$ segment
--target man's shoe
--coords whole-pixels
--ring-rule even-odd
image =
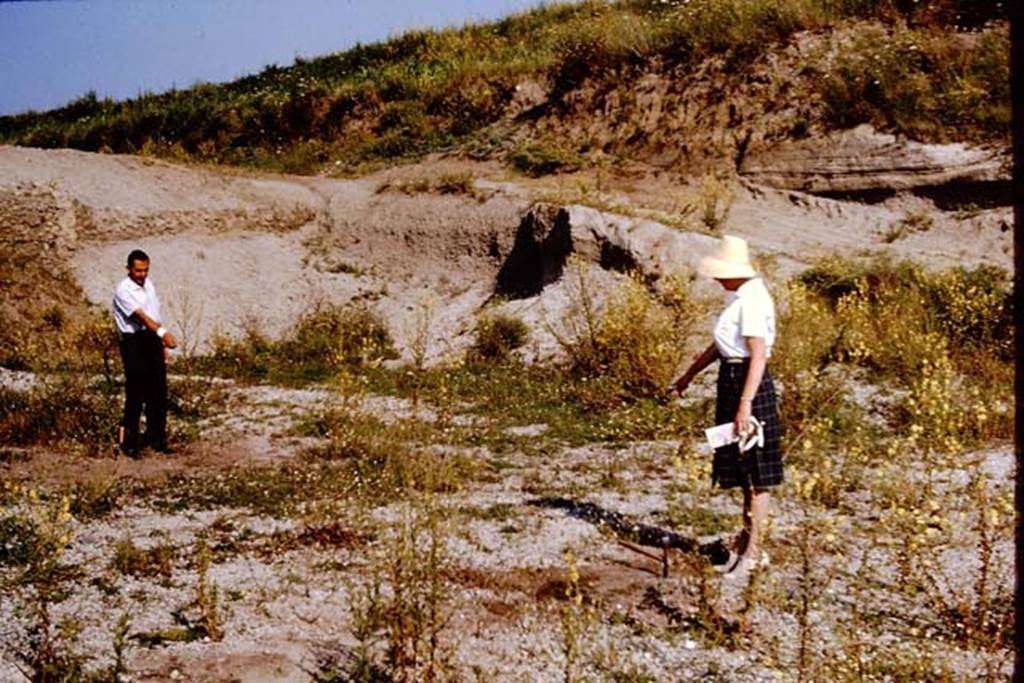
[[[119,425],[116,431],[115,438],[116,447],[123,455],[132,459],[138,459],[141,455],[141,449],[139,448],[137,436],[129,433],[123,425]]]

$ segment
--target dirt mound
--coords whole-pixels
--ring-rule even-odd
[[[170,323],[185,339],[185,348],[203,350],[217,334],[236,335],[255,328],[273,337],[284,335],[297,318],[321,304],[357,302],[381,313],[406,360],[416,337],[425,335],[430,363],[463,351],[472,341],[477,316],[489,304],[524,318],[534,331],[529,358],[557,354],[556,329],[579,295],[564,276],[567,259],[578,257],[600,296],[612,290],[619,274],[637,268],[652,282],[667,274],[689,272],[714,235],[676,229],[629,212],[652,202],[694,191],[697,180],[631,168],[602,181],[613,194],[578,198],[613,196],[619,214],[557,200],[573,182],[587,183],[587,172],[532,181],[509,181],[494,164],[435,158],[357,180],[256,176],[175,165],[144,158],[0,147],[0,238],[5,246],[2,277],[5,329],[39,327],[43,311],[52,305],[75,317],[90,303],[105,307],[129,250],[140,246],[153,256],[153,277],[162,294]],[[817,257],[832,254],[893,253],[935,266],[988,264],[1010,267],[1010,202],[1003,194],[962,188],[965,179],[997,187],[1005,173],[996,154],[955,145],[876,144],[869,165],[876,169],[870,197],[852,191],[825,197],[786,187],[778,178],[823,175],[823,164],[806,143],[795,144],[791,155],[755,157],[715,201],[722,207],[718,229],[747,236],[768,273],[783,279]],[[907,153],[928,160],[932,180],[908,187],[894,178]],[[39,282],[56,278],[62,286],[39,289]],[[862,130],[847,137],[879,142]]]

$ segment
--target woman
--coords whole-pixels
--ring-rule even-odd
[[[735,543],[736,559],[725,566],[729,574],[736,576],[768,561],[761,548],[771,489],[783,483],[783,471],[779,421],[774,385],[765,367],[775,340],[775,313],[772,298],[750,263],[746,240],[732,236],[724,236],[716,252],[700,260],[699,272],[716,280],[733,295],[714,327],[714,342],[708,346],[674,384],[674,389],[682,395],[696,375],[716,360],[720,360],[715,424],[733,422],[738,434],[744,435],[754,428],[750,417],[755,417],[763,427],[763,443],[741,453],[736,443],[715,450],[711,480],[723,488],[741,487],[743,494],[743,528]]]

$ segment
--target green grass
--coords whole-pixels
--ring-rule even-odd
[[[828,68],[817,67],[813,82],[824,103],[826,120],[831,126],[841,128],[869,122],[881,129],[893,130],[918,139],[942,141],[987,139],[994,133],[1005,138],[1010,123],[1009,98],[1010,76],[1007,32],[1004,27],[979,34],[957,35],[941,25],[912,28],[897,24],[893,26],[866,26],[857,32]]]
[[[689,71],[709,56],[724,56],[731,71],[740,72],[766,51],[783,47],[798,30],[830,30],[852,18],[881,22],[880,26],[864,24],[854,32],[853,42],[830,69],[823,54],[807,66],[805,78],[824,97],[823,122],[834,127],[870,121],[895,131],[932,139],[1007,140],[1009,135],[1008,40],[1004,27],[963,38],[956,30],[1007,17],[1003,5],[969,0],[695,0],[688,1],[629,0],[613,3],[590,1],[539,8],[498,22],[437,31],[413,31],[390,40],[282,67],[272,66],[259,73],[222,85],[200,84],[191,88],[119,102],[98,99],[93,92],[55,110],[0,118],[0,142],[48,148],[63,147],[225,163],[282,172],[312,173],[335,161],[345,170],[445,149],[473,149],[487,156],[509,157],[512,164],[531,174],[547,173],[575,164],[578,150],[555,148],[525,128],[515,142],[490,135],[487,128],[503,120],[521,80],[551,83],[550,100],[539,113],[556,120],[567,95],[589,82],[602,91],[630,88],[640,71],[677,68]]]
[[[256,328],[250,329],[242,339],[215,339],[213,352],[190,360],[194,372],[253,382],[264,382],[277,385],[298,386],[329,380],[342,370],[397,357],[391,336],[383,320],[368,309],[353,305],[319,307],[302,316],[289,336],[280,340],[271,340]]]
[[[297,514],[303,503],[326,498],[343,498],[356,491],[357,483],[349,468],[342,463],[319,462],[315,463],[296,462],[274,467],[254,466],[235,468],[223,473],[203,473],[199,474],[173,473],[165,481],[137,488],[137,493],[157,510],[176,512],[187,510],[206,510],[224,507],[246,508],[254,513],[279,517]]]
[[[169,579],[174,567],[174,563],[177,552],[173,544],[163,543],[144,549],[137,546],[129,539],[123,539],[115,544],[111,565],[115,570],[124,575],[139,577],[154,576]]]
[[[509,447],[548,451],[564,445],[575,446],[597,442],[612,442],[681,437],[692,432],[710,408],[704,403],[684,408],[669,401],[667,396],[640,398],[618,393],[617,384],[609,389],[598,380],[576,378],[563,367],[555,365],[524,365],[517,363],[472,363],[452,368],[430,368],[419,378],[421,395],[429,401],[443,395],[450,404],[458,406],[460,413],[486,418],[485,426],[469,428],[464,433],[469,441],[499,449]],[[369,370],[367,388],[371,391],[411,398],[416,378],[402,369],[390,370]],[[548,425],[539,437],[520,438],[505,434],[504,429],[536,424]],[[459,429],[448,431],[458,435]]]

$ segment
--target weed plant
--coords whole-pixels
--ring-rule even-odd
[[[810,406],[830,401],[834,389],[819,381],[829,363],[843,362],[868,368],[877,380],[909,389],[909,399],[895,425],[910,428],[912,413],[931,438],[957,437],[972,440],[1008,437],[1010,433],[1008,403],[1010,392],[1012,328],[1012,300],[1006,274],[989,266],[970,270],[958,268],[932,274],[910,263],[895,264],[885,261],[859,262],[829,259],[802,273],[788,291],[788,311],[783,318],[782,345],[773,362],[785,384],[797,390],[785,398],[786,414],[805,421]],[[814,319],[813,335],[804,325]]]
[[[450,620],[451,598],[446,576],[452,562],[447,549],[447,521],[431,496],[427,496],[402,512],[402,517],[383,547],[371,560],[368,584],[356,590],[352,609],[355,634],[358,644],[344,671],[321,671],[320,680],[387,681],[449,681],[450,645],[446,641],[445,631]]]
[[[567,570],[567,579],[564,594],[564,604],[561,608],[561,653],[563,657],[562,679],[564,683],[572,683],[581,679],[580,672],[582,661],[588,654],[586,650],[588,632],[592,626],[596,616],[596,609],[592,603],[588,603],[581,582],[576,555],[570,550],[565,555]]]
[[[926,232],[931,229],[933,222],[932,217],[926,213],[908,213],[905,216],[893,223],[883,236],[883,240],[887,243],[891,243],[915,233]]]
[[[198,617],[192,629],[204,637],[215,641],[223,638],[222,618],[219,597],[218,587],[209,580],[209,571],[211,563],[211,553],[205,537],[201,536],[196,540],[195,556],[197,575],[195,606],[198,613]]]
[[[423,193],[428,193],[446,195],[464,195],[476,198],[482,196],[478,194],[474,184],[474,177],[469,173],[447,173],[436,177],[422,178],[405,182],[399,182],[385,181],[374,190],[378,194],[391,191],[413,195]]]
[[[4,481],[2,503],[0,507],[0,548],[0,590],[16,609],[21,623],[0,642],[0,647],[26,678],[33,681],[113,681],[123,670],[120,660],[115,666],[118,670],[90,671],[87,666],[89,658],[77,652],[79,625],[72,616],[57,620],[53,607],[65,600],[79,574],[76,567],[66,562],[66,555],[73,538],[73,524],[68,497],[53,499],[41,497],[37,490]]]
[[[123,539],[114,546],[114,556],[111,561],[111,567],[123,575],[136,576],[157,576],[165,579],[169,578],[173,570],[176,549],[172,544],[163,543],[147,548],[141,548],[137,546],[129,539]]]

